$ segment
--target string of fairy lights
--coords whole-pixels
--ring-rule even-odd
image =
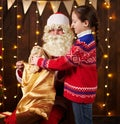
[[[16,17],[17,23],[16,27],[17,33],[17,41],[16,44],[13,44],[13,50],[16,51],[16,55],[13,55],[13,58],[16,59],[17,62],[18,51],[17,53],[18,48],[18,44],[17,43],[20,42],[21,42],[22,38],[21,32],[22,26],[21,21],[22,23],[22,14],[20,12],[22,11],[19,11],[19,1],[17,1],[17,4],[13,5],[13,7],[17,13]],[[2,110],[1,108],[3,108],[5,100],[7,100],[7,95],[6,97],[5,92],[7,92],[7,88],[4,85],[4,80],[2,79],[4,70],[3,59],[3,55],[1,55],[0,58],[1,63],[0,68],[1,68],[1,72],[0,74],[3,74],[0,76],[0,110]],[[2,45],[2,51],[4,51],[3,40],[3,0],[2,0],[0,4],[0,42]],[[37,9],[37,7],[35,12],[36,14],[36,32],[35,30],[36,39],[34,44],[36,45],[38,44],[39,34],[40,34],[39,27],[39,13]],[[20,90],[16,90],[16,94],[13,97],[13,99],[16,99],[18,97],[18,93],[19,91]],[[22,86],[21,85],[20,83],[17,83],[17,89],[18,89]],[[11,66],[15,69],[16,69],[16,66],[14,65]]]
[[[36,36],[36,40],[34,44],[37,45],[39,40],[40,31],[39,30],[39,13],[37,7],[35,12],[36,14],[36,33],[35,31]],[[39,1],[38,0],[38,2],[39,2]]]
[[[110,64],[109,66],[109,54],[111,46],[110,45],[110,38],[109,40],[110,34],[110,20],[111,20],[115,19],[114,15],[112,16],[110,16],[110,6],[111,8],[110,2],[109,0],[105,0],[103,4],[104,4],[105,9],[107,9],[107,24],[106,35],[105,40],[106,50],[103,56],[104,61],[106,61],[106,64],[104,68],[105,68],[106,77],[104,85],[105,97],[104,101],[98,106],[102,106],[102,110],[103,109],[105,108],[108,116],[112,116],[113,114],[111,110],[110,112],[110,108],[106,105],[108,105],[108,99],[109,99],[111,95],[109,91],[109,81],[111,81],[113,77],[113,74],[108,71],[110,71],[109,68]],[[13,58],[17,60],[17,55],[18,45],[17,43],[20,42],[21,42],[22,38],[21,32],[22,26],[21,19],[22,21],[22,14],[20,13],[18,5],[14,5],[13,7],[17,10],[17,17],[16,15],[17,24],[16,28],[17,32],[17,41],[16,44],[13,45],[13,49],[16,50],[16,55],[13,55]],[[0,108],[2,107],[4,103],[4,99],[7,99],[7,95],[6,97],[4,93],[7,89],[4,86],[4,80],[2,79],[2,75],[1,75],[0,80]],[[3,43],[3,0],[1,0],[0,5],[0,43]],[[39,44],[38,43],[40,33],[39,28],[39,13],[37,9],[37,7],[35,12],[36,14],[36,33],[35,31],[36,38],[35,45]],[[3,73],[4,69],[3,61],[2,63],[3,59],[3,57],[1,54],[0,59],[0,64],[1,62],[0,68],[0,72],[1,70],[0,74],[4,74]],[[17,97],[17,91],[16,93],[13,97],[15,100]],[[18,89],[22,86],[18,83],[17,86]],[[92,2],[93,1],[89,0],[89,4],[92,4]],[[2,51],[4,51],[4,46],[2,46]],[[16,69],[15,65],[12,65],[14,69]]]
[[[112,111],[111,108],[109,106],[109,102],[111,97],[110,88],[109,89],[110,82],[112,82],[113,77],[113,73],[111,73],[110,66],[110,47],[111,49],[110,40],[110,22],[111,20],[115,20],[116,18],[114,14],[111,15],[110,11],[111,5],[110,0],[105,0],[103,4],[103,6],[107,11],[107,23],[106,34],[105,41],[106,49],[104,54],[103,57],[105,64],[105,68],[104,66],[105,70],[105,75],[106,73],[105,77],[104,82],[105,80],[104,85],[104,93],[105,97],[103,102],[101,103],[99,103],[99,107],[101,110],[105,110],[106,113],[104,113],[108,116],[113,116],[115,114],[113,109]],[[92,4],[92,2],[93,1],[89,0],[89,4]]]
[[[107,22],[106,36],[105,40],[106,48],[106,52],[103,56],[104,60],[106,61],[105,70],[106,75],[107,79],[106,77],[104,88],[105,88],[105,100],[102,106],[104,107],[102,108],[106,108],[106,114],[109,116],[111,116],[115,114],[113,110],[110,109],[109,104],[108,104],[110,100],[109,100],[111,97],[110,89],[109,86],[113,79],[113,74],[110,69],[110,47],[111,49],[110,41],[111,43],[110,38],[110,22],[111,20],[115,20],[115,18],[116,20],[115,15],[111,15],[110,11],[111,5],[110,1],[108,0],[104,2],[104,6],[106,10],[107,8],[107,19],[108,17]]]
[[[113,76],[111,75],[113,74],[109,73],[109,56],[110,46],[110,42],[109,35],[110,29],[109,25],[110,27],[109,21],[110,23],[109,19],[110,11],[110,2],[105,2],[104,5],[107,10],[107,15],[108,13],[107,17],[108,17],[107,27],[106,31],[107,31],[105,40],[107,49],[106,50],[106,54],[103,55],[103,58],[106,59],[106,63],[105,68],[107,76],[106,74],[107,78],[107,80],[105,80],[105,100],[103,104],[103,107],[105,107],[107,111],[107,114],[110,116],[112,113],[109,111],[107,102],[110,96],[110,93],[108,89],[109,89],[109,78]]]
[[[0,107],[4,106],[3,105],[4,96],[3,98],[4,93],[4,89],[5,91],[3,84],[3,52],[3,48],[0,48],[2,49],[1,51],[0,60]],[[0,43],[1,47],[2,47],[3,39],[3,8],[2,4],[3,6],[3,1],[1,1],[0,4]]]

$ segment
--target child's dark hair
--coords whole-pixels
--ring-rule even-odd
[[[95,30],[96,36],[95,34],[96,38],[96,42],[98,43],[98,18],[95,8],[91,5],[81,5],[83,6],[79,6],[73,9],[73,12],[75,12],[79,19],[83,22],[86,20],[90,21],[89,22],[89,26],[90,28],[94,28]]]

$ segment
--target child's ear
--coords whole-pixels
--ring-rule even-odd
[[[84,26],[87,27],[89,26],[89,21],[87,20],[84,21]]]

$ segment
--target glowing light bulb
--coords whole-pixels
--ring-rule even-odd
[[[107,28],[107,31],[110,31],[110,28]]]
[[[107,96],[110,96],[110,93],[106,93]]]
[[[21,29],[21,25],[17,25],[17,29]]]
[[[106,69],[108,69],[108,66],[105,66]]]
[[[38,31],[36,31],[36,35],[39,35],[41,33]]]
[[[109,48],[112,46],[108,45],[108,49]]]
[[[19,19],[22,17],[19,13],[17,16],[18,20]]]
[[[2,8],[4,7],[0,6],[0,10],[4,9]]]
[[[19,87],[21,87],[21,84],[19,83],[16,85]]]
[[[105,40],[106,41],[108,41],[107,37]]]
[[[109,78],[112,78],[113,76],[112,72],[111,74],[110,72],[108,75]]]
[[[111,112],[108,112],[108,116],[111,116]]]
[[[105,103],[101,106],[105,107],[107,105]]]
[[[17,46],[15,45],[12,47],[15,49],[17,49]]]
[[[109,86],[105,85],[105,89],[106,88]]]
[[[2,102],[0,102],[0,106],[2,106]]]
[[[103,55],[104,58],[108,58],[108,55],[106,54]]]
[[[5,97],[4,95],[4,99],[7,99],[6,95]]]
[[[14,98],[15,100],[17,97],[17,95],[15,95]]]

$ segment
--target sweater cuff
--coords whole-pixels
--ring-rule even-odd
[[[44,58],[40,58],[37,62],[37,66],[44,68],[43,66]]]

